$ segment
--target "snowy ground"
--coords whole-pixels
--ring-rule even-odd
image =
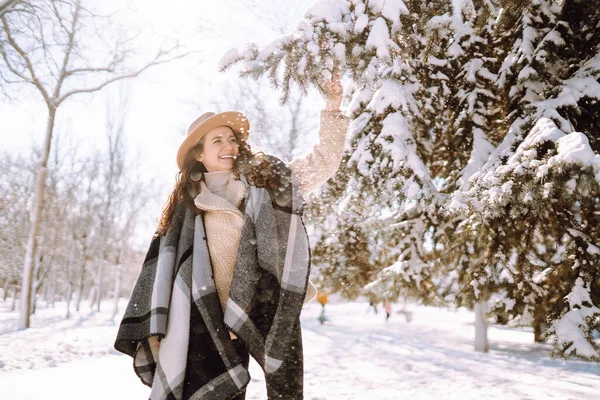
[[[534,344],[531,331],[492,327],[489,332],[491,348],[489,355],[472,351],[473,315],[467,311],[452,311],[422,307],[412,307],[413,319],[408,324],[403,316],[394,313],[387,324],[382,314],[367,313],[367,303],[340,303],[327,305],[327,315],[331,320],[322,325],[316,320],[321,306],[313,302],[303,310],[303,328],[305,352],[305,398],[310,400],[353,399],[482,399],[596,399],[600,390],[600,364],[552,359],[547,355],[551,346]],[[10,305],[0,302],[0,398],[4,400],[57,399],[146,399],[150,390],[142,385],[133,372],[130,358],[116,353],[111,349],[117,325],[110,320],[110,312],[90,313],[87,307],[68,321],[63,320],[64,311],[61,307],[40,309],[33,318],[33,328],[23,332],[13,332],[17,314],[3,311]],[[248,389],[248,400],[265,399],[264,379],[257,365],[251,364],[252,381]]]

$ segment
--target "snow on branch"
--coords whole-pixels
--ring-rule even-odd
[[[598,350],[586,336],[584,332],[589,332],[591,327],[595,325],[595,320],[600,319],[600,309],[594,305],[591,299],[589,286],[585,285],[583,280],[580,276],[576,281],[571,292],[567,297],[570,308],[570,310],[553,324],[553,329],[556,335],[556,339],[565,356],[574,355],[589,359],[600,360],[600,354]]]
[[[408,9],[401,0],[373,1],[368,2],[369,10],[362,1],[352,2],[352,10],[347,1],[335,0],[320,0],[307,9],[304,19],[300,21],[294,34],[283,36],[260,48],[255,44],[248,45],[246,49],[240,51],[233,49],[225,53],[219,63],[219,68],[222,72],[237,63],[243,63],[240,75],[256,78],[267,74],[275,87],[283,90],[282,100],[286,101],[292,82],[305,90],[310,85],[320,86],[320,80],[329,80],[334,70],[346,71],[359,80],[374,80],[373,74],[364,70],[376,71],[378,63],[390,63],[393,53],[398,53],[400,48],[393,38],[401,28],[400,16],[408,13]]]

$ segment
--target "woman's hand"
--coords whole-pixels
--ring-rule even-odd
[[[339,107],[342,100],[343,90],[338,73],[334,72],[331,80],[321,82],[321,94],[326,102],[326,106],[325,111],[332,112],[339,111]]]

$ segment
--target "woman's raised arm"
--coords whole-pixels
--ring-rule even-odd
[[[306,155],[293,160],[289,165],[295,175],[298,179],[300,187],[304,195],[307,195],[327,181],[337,171],[342,158],[349,120],[339,110],[342,98],[342,87],[338,76],[334,75],[331,81],[325,82],[323,86],[322,94],[326,102],[326,109],[320,112],[319,141],[314,146],[311,152]]]

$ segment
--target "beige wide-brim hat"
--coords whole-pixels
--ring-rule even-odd
[[[240,135],[245,140],[249,137],[250,129],[248,118],[243,113],[232,111],[228,111],[220,113],[208,112],[203,114],[192,123],[188,129],[188,133],[186,138],[180,146],[177,155],[177,160],[178,168],[182,170],[185,158],[189,151],[198,144],[199,141],[211,130],[220,126],[227,126]]]

